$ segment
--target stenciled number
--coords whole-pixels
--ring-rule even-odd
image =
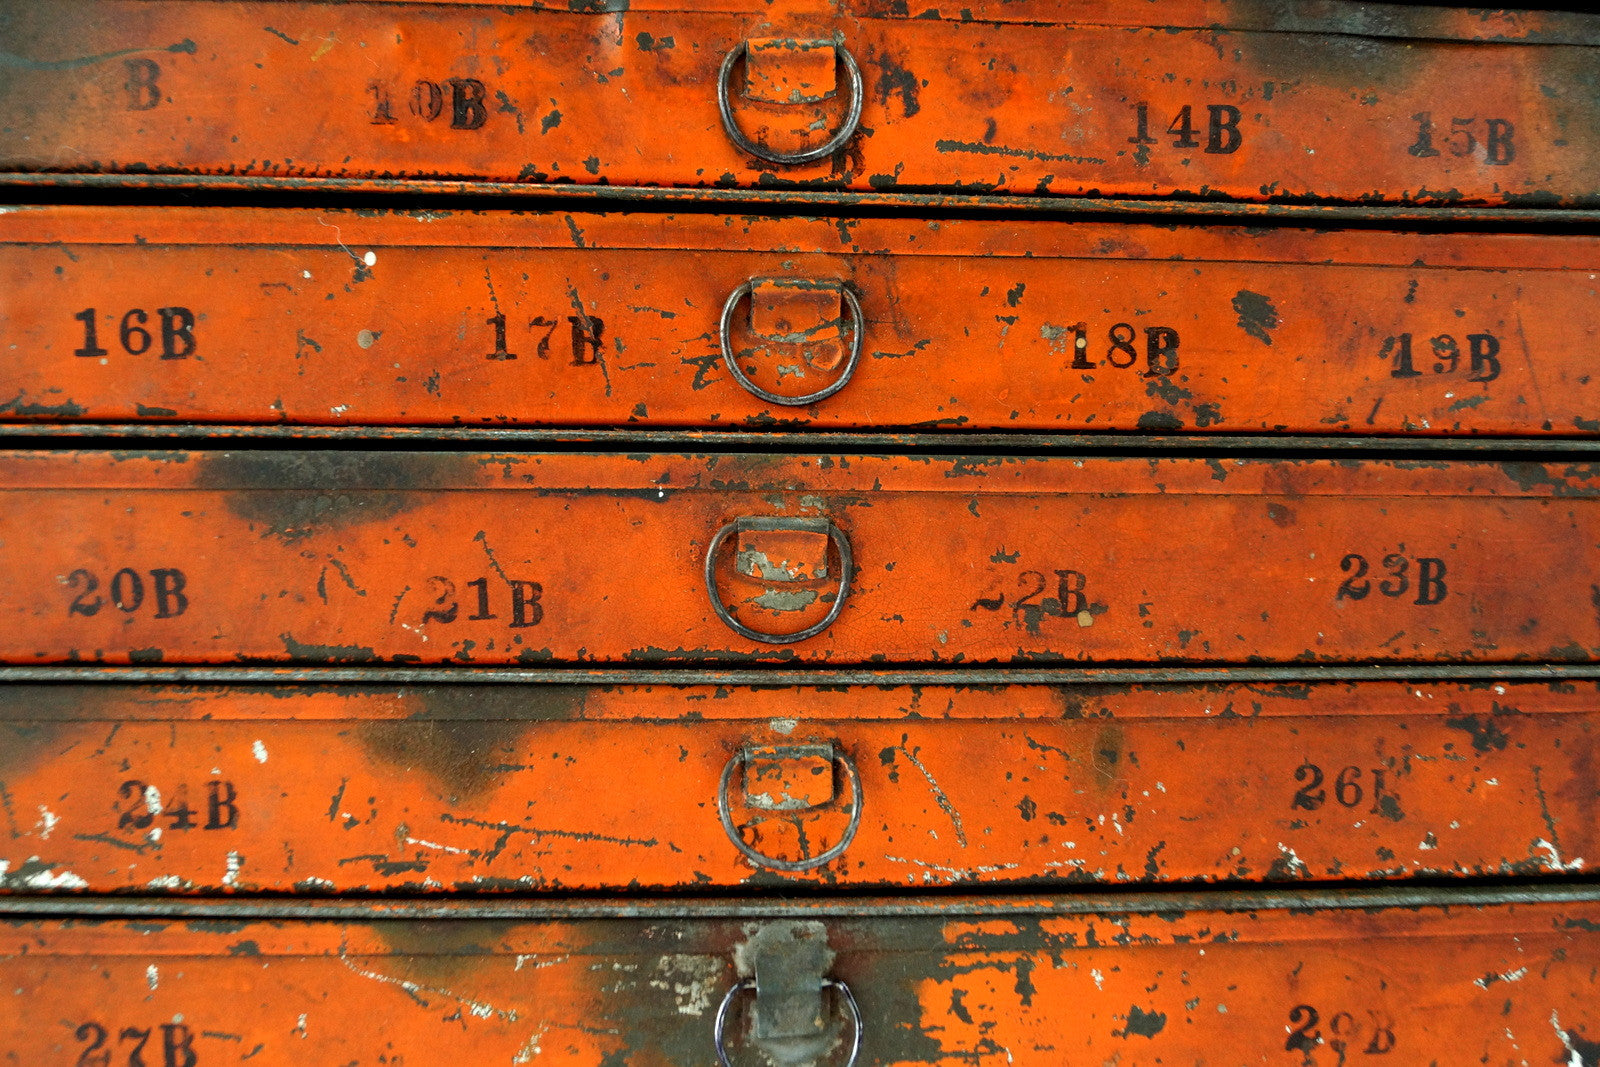
[[[1050,583],[1045,574],[1035,570],[1025,570],[1018,575],[1018,594],[1010,599],[1013,617],[1024,625],[1029,633],[1039,634],[1041,620],[1046,616],[1063,618],[1076,617],[1091,610],[1085,591],[1087,578],[1083,572],[1070,569],[1054,570],[1056,596],[1045,596]],[[1003,594],[992,598],[977,598],[969,610],[999,611],[1007,604],[1007,596]]]
[[[1397,1045],[1392,1018],[1378,1010],[1367,1010],[1369,1025],[1363,1026],[1351,1012],[1340,1011],[1328,1019],[1326,1025],[1329,1036],[1324,1037],[1322,1015],[1315,1007],[1302,1003],[1289,1011],[1289,1034],[1285,1046],[1286,1051],[1296,1051],[1308,1054],[1324,1043],[1343,1058],[1348,1052],[1357,1051],[1367,1056],[1388,1055]]]
[[[1290,809],[1312,811],[1322,809],[1329,797],[1329,791],[1324,787],[1326,779],[1322,767],[1307,761],[1295,769],[1294,778],[1302,786],[1295,792]],[[1353,809],[1360,806],[1368,792],[1363,783],[1364,769],[1351,765],[1341,769],[1334,780],[1332,794],[1336,803],[1343,807]],[[1371,813],[1385,813],[1384,801],[1397,799],[1387,786],[1387,769],[1375,768],[1370,771],[1372,804]]]
[[[117,1042],[120,1050],[127,1046],[125,1064],[129,1067],[155,1067],[145,1056],[145,1050],[156,1030],[160,1029],[161,1053],[160,1067],[197,1067],[199,1060],[193,1046],[194,1033],[186,1024],[173,1022],[149,1028],[125,1027],[118,1031]],[[78,1067],[111,1067],[112,1049],[107,1046],[111,1033],[103,1023],[90,1021],[79,1025],[75,1031],[76,1040],[87,1044],[76,1062]]]
[[[142,573],[130,567],[123,567],[112,574],[102,594],[102,580],[96,573],[84,568],[74,569],[63,582],[74,595],[67,608],[68,615],[94,617],[109,603],[124,614],[135,614],[145,609],[157,619],[175,618],[184,614],[189,606],[186,575],[177,568],[155,568],[149,571],[148,585]]]
[[[1078,370],[1093,370],[1104,364],[1121,369],[1133,368],[1141,359],[1136,343],[1138,331],[1130,323],[1118,322],[1106,329],[1104,336],[1105,354],[1098,360],[1091,354],[1090,325],[1079,321],[1063,329],[1063,335],[1070,334],[1072,339],[1073,357],[1069,367]],[[1144,328],[1144,368],[1140,373],[1145,377],[1162,377],[1176,373],[1178,369],[1180,338],[1177,330],[1164,326],[1153,326]]]
[[[1207,104],[1204,151],[1210,154],[1231,154],[1241,147],[1244,138],[1238,126],[1243,114],[1238,107],[1227,104]],[[1194,106],[1189,104],[1183,104],[1165,129],[1173,138],[1171,147],[1189,150],[1201,147],[1202,143],[1197,136],[1200,131],[1194,125]],[[1159,143],[1158,139],[1150,135],[1150,119],[1148,103],[1135,103],[1135,135],[1127,139],[1129,143],[1137,145],[1150,145]]]
[[[464,618],[472,621],[493,620],[503,617],[492,608],[493,590],[505,585],[508,594],[509,627],[519,628],[537,625],[543,618],[542,585],[537,582],[508,578],[494,584],[485,575],[466,582],[466,587],[471,590],[470,600],[476,610]],[[423,623],[435,622],[448,624],[458,620],[462,606],[456,581],[444,576],[431,576],[428,580],[428,593],[432,598],[422,618]]]
[[[1399,552],[1385,554],[1381,559],[1381,565],[1388,576],[1377,582],[1377,589],[1383,596],[1393,599],[1404,597],[1412,588],[1411,565],[1414,559],[1416,566],[1415,582],[1416,606],[1436,606],[1447,597],[1449,590],[1446,582],[1447,566],[1439,557],[1409,557]],[[1342,581],[1335,596],[1336,600],[1363,601],[1372,592],[1373,582],[1368,577],[1370,566],[1366,556],[1350,552],[1341,559],[1340,568],[1347,577]]]
[[[208,781],[204,823],[197,821],[199,813],[187,804],[187,787],[179,786],[173,793],[173,802],[163,804],[160,792],[141,780],[131,779],[122,783],[117,795],[129,805],[120,813],[117,828],[127,830],[145,830],[152,826],[157,815],[167,820],[172,830],[185,831],[193,829],[215,830],[236,829],[239,823],[238,795],[236,787],[229,781],[218,780]]]
[[[416,79],[407,95],[408,112],[424,122],[433,122],[445,114],[447,98],[450,118],[449,128],[459,130],[475,130],[483,127],[489,116],[485,103],[486,85],[477,78],[448,78],[441,82],[425,79]],[[374,81],[367,87],[373,98],[372,125],[392,125],[398,122],[389,85]]]
[[[1468,381],[1486,383],[1498,378],[1502,369],[1498,356],[1502,344],[1496,336],[1488,333],[1466,334]],[[1406,332],[1385,338],[1379,352],[1379,359],[1387,362],[1392,359],[1391,377],[1398,379],[1422,378],[1425,372],[1417,368],[1414,361],[1412,333]],[[1431,372],[1436,375],[1454,374],[1462,364],[1462,347],[1453,335],[1441,334],[1429,338],[1427,342],[1433,354]]]
[[[195,335],[196,315],[186,307],[171,306],[155,309],[160,322],[161,359],[182,359],[193,355],[197,347]],[[155,340],[150,328],[150,315],[143,308],[128,309],[121,315],[117,330],[117,342],[127,355],[138,356],[150,350]],[[71,316],[83,326],[83,345],[74,351],[75,356],[87,358],[105,357],[110,353],[99,341],[97,309],[90,307]]]
[[[570,327],[572,363],[580,366],[599,364],[604,332],[604,321],[596,316],[571,315],[566,317]],[[488,353],[485,358],[492,361],[518,360],[518,354],[508,349],[508,329],[506,316],[501,312],[485,319],[494,332],[494,350]],[[557,319],[540,316],[529,320],[529,330],[544,329],[543,335],[537,335],[535,354],[539,359],[548,359],[552,336],[559,323]]]
[[[1505,118],[1450,118],[1447,130],[1441,137],[1446,149],[1451,155],[1461,158],[1471,157],[1482,143],[1484,162],[1489,165],[1507,165],[1515,159],[1514,124]],[[1421,158],[1439,157],[1443,152],[1435,145],[1436,126],[1430,111],[1413,114],[1412,120],[1417,123],[1417,139],[1408,149],[1411,155]]]

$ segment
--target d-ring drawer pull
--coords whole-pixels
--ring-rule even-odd
[[[766,161],[786,165],[795,165],[812,162],[831,155],[845,144],[855,133],[860,123],[863,101],[863,82],[861,72],[852,54],[841,44],[831,43],[848,82],[849,102],[842,125],[826,142],[814,148],[794,153],[778,152],[752,141],[739,127],[733,115],[729,89],[732,72],[736,64],[749,53],[749,41],[742,41],[724,57],[718,74],[717,99],[723,125],[732,143],[744,152]]]
[[[853,555],[846,535],[825,518],[742,517],[725,525],[714,535],[706,551],[703,574],[708,596],[715,613],[728,627],[749,640],[769,644],[799,642],[823,632],[840,616],[853,576]],[[811,589],[784,590],[782,586],[799,586],[827,577],[826,552],[820,552],[810,561],[810,577],[806,577],[806,563],[778,557],[777,549],[768,554],[755,546],[760,534],[785,534],[824,535],[838,555],[837,593],[826,615],[814,624],[792,633],[766,633],[749,627],[734,618],[718,589],[717,572],[722,549],[730,537],[751,535],[749,545],[742,544],[734,562],[749,578],[769,582],[772,586],[764,594],[778,610],[791,610],[785,598],[813,601],[821,596]]]
[[[862,1018],[859,1007],[848,985],[840,980],[825,978],[820,982],[822,987],[836,990],[849,1018],[852,1034],[849,1052],[841,1067],[854,1067],[859,1055],[863,1031]],[[737,994],[756,991],[756,979],[746,978],[735,983],[725,995],[720,1004],[714,1020],[714,1043],[720,1067],[733,1067],[726,1050],[725,1033],[727,1018]]]
[[[718,814],[726,834],[735,847],[759,867],[785,872],[799,872],[823,866],[844,853],[852,842],[862,821],[863,789],[859,772],[853,760],[835,745],[785,745],[760,750],[745,745],[728,761],[722,773],[717,796]],[[799,860],[785,860],[769,856],[750,846],[739,833],[732,816],[730,794],[736,769],[749,769],[750,762],[760,759],[776,762],[785,758],[796,759],[820,757],[828,758],[833,768],[841,768],[849,782],[851,807],[848,824],[837,843],[815,856]],[[822,805],[802,799],[783,800],[762,805],[770,810],[797,810]]]
[[[720,317],[719,336],[723,364],[738,384],[753,395],[769,403],[787,406],[803,406],[821,401],[840,391],[850,380],[857,367],[863,349],[864,315],[859,298],[848,284],[838,284],[836,288],[847,314],[846,326],[850,335],[848,354],[834,381],[822,388],[804,395],[792,396],[772,392],[754,383],[740,366],[732,345],[732,326],[737,308],[766,279],[753,279],[738,286],[726,300]],[[833,286],[826,283],[809,283],[815,285]],[[778,283],[795,285],[794,281]]]

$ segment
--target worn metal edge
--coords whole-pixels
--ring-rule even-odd
[[[136,193],[154,189],[273,193],[374,194],[381,196],[438,196],[480,199],[627,201],[645,208],[660,205],[716,211],[758,204],[781,208],[829,208],[915,211],[923,214],[1016,212],[1038,215],[1149,215],[1182,219],[1235,217],[1262,220],[1397,222],[1532,224],[1565,223],[1592,227],[1600,222],[1600,210],[1579,208],[1535,208],[1484,206],[1271,202],[1190,198],[1135,198],[922,192],[706,187],[665,187],[595,184],[486,181],[429,178],[285,177],[138,172],[101,174],[0,171],[0,187],[115,190]]]
[[[56,441],[111,439],[172,440],[188,443],[270,441],[332,441],[365,444],[402,442],[422,446],[433,442],[550,445],[600,445],[631,449],[642,445],[677,448],[763,447],[787,451],[821,449],[862,453],[878,449],[936,449],[972,451],[1193,451],[1314,452],[1561,453],[1600,453],[1600,437],[1418,436],[1372,436],[1241,434],[1148,435],[1115,433],[1011,433],[999,432],[941,433],[911,429],[891,431],[792,430],[748,431],[657,429],[516,428],[492,426],[308,426],[183,423],[0,423],[0,441],[34,438]]]
[[[1018,896],[939,896],[785,899],[534,900],[304,900],[261,898],[214,900],[90,897],[0,898],[0,918],[120,920],[158,918],[198,920],[265,921],[288,919],[337,921],[476,919],[564,922],[577,919],[702,920],[792,917],[868,918],[919,917],[939,921],[966,916],[1019,916],[1223,913],[1278,911],[1417,909],[1424,908],[1457,909],[1526,904],[1586,904],[1600,902],[1600,884],[1559,884],[1540,886],[1507,886],[1266,889],[1077,894]]]
[[[1287,683],[1509,681],[1562,682],[1600,679],[1600,663],[1551,665],[1389,665],[1154,667],[968,668],[669,669],[648,667],[607,669],[494,667],[376,667],[108,666],[90,665],[0,666],[0,683],[143,684],[296,684],[425,685],[456,684],[840,687],[1053,685]]]

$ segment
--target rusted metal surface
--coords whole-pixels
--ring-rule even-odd
[[[1077,913],[1067,910],[982,919],[924,900],[903,916],[747,919],[620,918],[562,921],[263,921],[235,920],[0,921],[0,977],[17,1009],[0,1017],[3,1063],[64,1062],[105,1051],[118,1064],[142,1041],[146,1063],[191,1067],[214,1063],[447,1062],[714,1063],[713,1019],[728,990],[771,959],[761,947],[784,938],[816,945],[816,969],[849,988],[861,1015],[861,1064],[1151,1062],[1230,1063],[1594,1063],[1600,1029],[1591,989],[1600,906],[1582,899],[1523,904],[1226,911],[1206,909],[1202,897],[1188,911]],[[732,1003],[726,1041],[734,1063],[772,1062],[753,1016],[780,1003],[746,994]],[[831,1053],[790,1062],[840,1063],[850,1035],[839,1001],[824,995],[816,1025]]]
[[[285,452],[11,453],[0,456],[4,577],[10,590],[0,620],[0,656],[9,662],[202,663],[240,662],[460,664],[785,662],[823,664],[1422,662],[1593,662],[1600,640],[1592,576],[1600,566],[1600,470],[1585,464],[1195,459]],[[743,638],[717,617],[714,601],[772,642]],[[784,642],[837,610],[837,620],[810,639]]]
[[[0,788],[7,800],[0,838],[0,888],[16,892],[274,893],[697,890],[743,887],[897,887],[1333,880],[1573,875],[1594,858],[1596,683],[1443,683],[983,686],[703,685],[126,687],[12,685],[0,690]]]
[[[903,429],[973,431],[1593,435],[1600,430],[1600,383],[1586,358],[1595,343],[1600,242],[1588,237],[1399,234],[946,221],[779,219],[719,216],[38,208],[0,213],[0,280],[9,296],[0,318],[0,418],[38,423],[62,420],[376,426]]]
[[[561,4],[537,10],[472,4],[239,3],[38,0],[11,4],[0,27],[8,59],[0,71],[0,168],[17,171],[222,174],[467,179],[552,183],[890,190],[1363,202],[1591,206],[1597,202],[1595,77],[1600,23],[1588,15],[1341,4],[1187,3],[1152,12],[1120,3],[979,3],[953,10],[898,3]],[[841,139],[844,147],[813,163],[773,164],[735,146],[733,130],[765,156],[794,156]]]

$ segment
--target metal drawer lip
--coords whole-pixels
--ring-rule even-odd
[[[665,898],[646,900],[444,900],[440,901],[255,899],[232,901],[125,897],[3,898],[0,915],[133,919],[143,917],[264,920],[463,919],[554,921],[588,918],[881,918],[935,914],[941,917],[993,917],[1041,915],[1170,914],[1200,910],[1241,913],[1275,909],[1360,911],[1438,906],[1468,908],[1512,904],[1600,902],[1600,884],[1553,884],[1537,886],[1402,887],[1274,890],[1241,889],[1111,893],[950,895],[883,897],[824,897],[782,900]]]
[[[388,3],[379,13],[315,3],[274,7],[272,17],[309,28],[261,33],[259,15],[174,3],[36,17],[24,6],[17,35],[36,39],[15,64],[28,72],[4,165],[62,170],[85,158],[100,168],[152,172],[241,170],[600,184],[946,189],[989,192],[1313,198],[1342,201],[1597,203],[1591,166],[1565,133],[1585,120],[1583,67],[1600,33],[1583,15],[1526,11],[1496,19],[1439,11],[1330,6],[1327,17],[1239,17],[1221,54],[1211,46],[1217,28],[1202,14],[1133,19],[1107,3],[1063,25],[1056,5],[977,5],[978,18],[890,17],[883,7],[831,4],[805,15],[742,4],[687,11],[634,8],[625,13],[608,4],[564,10]],[[718,121],[715,74],[724,56],[766,40],[839,45],[886,72],[864,107],[862,134],[824,160],[788,165],[831,147],[823,130],[844,124],[834,74],[789,55],[797,84],[787,94],[771,75],[742,79],[743,128],[767,159],[739,150]],[[615,65],[603,71],[578,58],[597,48]],[[235,72],[259,67],[266,72],[247,90]],[[1518,94],[1521,85],[1548,85],[1549,98]],[[65,161],[53,145],[71,145],[78,155]]]

